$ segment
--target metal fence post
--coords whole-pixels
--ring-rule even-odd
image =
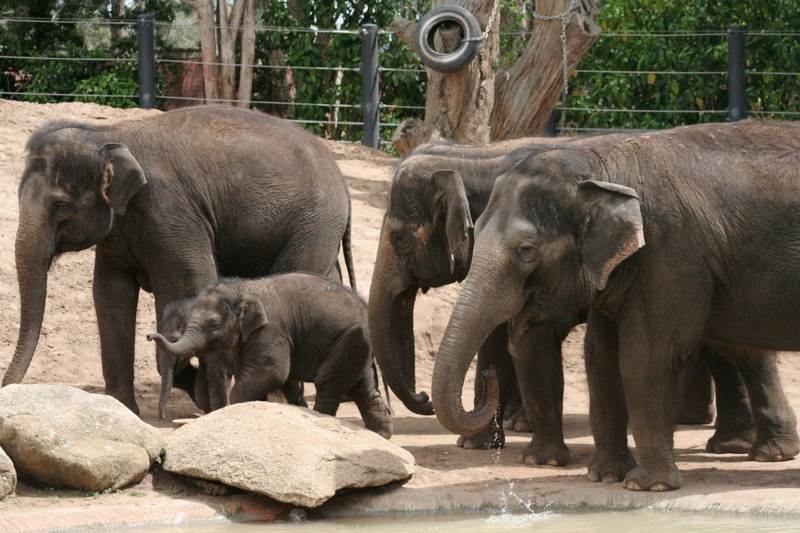
[[[363,24],[359,33],[362,41],[361,47],[362,61],[360,69],[362,77],[362,101],[361,105],[363,120],[364,136],[361,144],[374,148],[379,148],[380,139],[379,92],[378,65],[378,52],[377,41],[378,27],[374,24]]]
[[[727,30],[728,38],[728,84],[729,106],[729,121],[737,121],[746,118],[747,107],[746,96],[746,66],[745,43],[745,26],[741,25],[730,25]]]
[[[144,14],[137,17],[138,57],[139,91],[139,104],[141,108],[150,109],[155,108],[155,70],[154,47],[154,31],[153,16],[148,14]]]

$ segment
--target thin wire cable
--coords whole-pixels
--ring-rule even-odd
[[[706,113],[713,114],[728,113],[728,110],[650,110],[628,109],[596,108],[586,108],[574,107],[564,108],[558,107],[555,109],[570,111],[593,112],[629,113],[672,113],[695,114],[702,114]]]
[[[93,58],[95,57],[87,58],[66,57],[52,56],[12,56],[0,55],[0,59],[36,60],[70,61],[91,61],[114,62],[138,62],[138,59],[130,58],[114,58],[110,57],[106,58]]]
[[[378,67],[379,73],[384,72],[407,72],[420,73],[424,73],[427,71],[424,69],[402,68],[382,67]]]
[[[252,100],[250,104],[274,105],[297,106],[324,107],[355,108],[361,108],[360,104],[338,104],[316,103],[292,102],[268,101],[260,101]],[[205,97],[193,97],[171,96],[164,95],[160,96],[156,95],[156,99],[187,101],[204,101]],[[240,100],[230,99],[214,99],[215,102],[236,103]]]
[[[156,59],[156,63],[188,64],[199,65],[231,66],[238,67],[247,66],[255,68],[272,69],[316,70],[336,71],[351,72],[360,72],[360,67],[326,67],[304,66],[278,65],[267,65],[232,63],[210,62],[187,60],[163,59]]]
[[[579,69],[574,72],[581,73],[619,74],[636,75],[644,74],[667,75],[723,75],[728,73],[725,71],[643,71],[621,70],[587,70]]]
[[[138,100],[139,96],[138,94],[128,95],[118,95],[96,94],[85,94],[63,93],[48,93],[26,92],[4,92],[0,91],[0,97],[5,98],[17,96],[41,96],[64,97],[82,97],[105,98],[129,98]]]

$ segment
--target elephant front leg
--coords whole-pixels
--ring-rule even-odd
[[[519,388],[527,418],[533,433],[531,441],[522,454],[521,461],[528,465],[564,466],[569,462],[570,454],[563,437],[563,397],[564,385],[561,352],[561,344],[570,327],[556,328],[550,323],[540,323],[528,324],[521,323],[512,328],[510,345]]]
[[[594,308],[589,314],[584,344],[586,369],[590,396],[590,421],[596,449],[589,462],[588,475],[590,481],[610,483],[622,481],[637,465],[627,445],[627,434],[628,414],[619,363],[618,326]]]
[[[495,328],[479,349],[476,372],[476,377],[491,366],[495,367],[500,395],[497,412],[491,423],[477,433],[466,436],[462,435],[458,438],[457,445],[466,449],[498,449],[504,447],[505,437],[502,422],[504,410],[514,386],[516,378],[511,356],[508,352],[508,325],[505,323]],[[475,379],[475,402],[477,406],[483,390],[483,383],[482,379]]]
[[[209,410],[212,411],[226,407],[229,403],[229,396],[231,388],[232,371],[234,355],[230,352],[219,352],[205,355],[201,364],[204,368],[204,372],[207,383]]]
[[[93,295],[100,337],[102,368],[107,394],[117,399],[137,415],[139,410],[134,394],[134,362],[136,319],[139,290],[139,286],[133,275],[120,269],[111,263],[102,253],[98,252],[95,258],[93,289]]]

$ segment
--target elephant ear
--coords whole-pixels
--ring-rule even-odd
[[[138,162],[124,145],[115,143],[104,144],[100,151],[106,162],[101,189],[101,194],[110,207],[117,213],[121,215],[125,214],[128,202],[131,198],[147,181],[143,171]]]
[[[586,216],[581,252],[582,261],[586,266],[597,289],[601,290],[605,288],[611,273],[621,262],[645,245],[640,203],[637,193],[632,189],[618,184],[589,180],[579,184],[578,189],[579,197],[582,202]]]
[[[260,299],[256,294],[247,293],[243,295],[243,302],[240,323],[242,342],[246,342],[254,331],[266,325],[268,321],[265,309]]]
[[[453,170],[440,170],[433,173],[432,178],[436,191],[434,199],[435,213],[434,223],[436,227],[444,220],[451,274],[455,269],[455,253],[469,237],[469,230],[473,225],[466,193],[462,179],[459,173]]]

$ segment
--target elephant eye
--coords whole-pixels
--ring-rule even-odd
[[[407,232],[403,231],[395,231],[391,233],[390,238],[393,245],[397,250],[404,250],[410,247],[413,242],[413,240]]]
[[[66,218],[68,216],[72,213],[74,209],[74,205],[68,202],[61,201],[53,202],[52,209],[52,213],[55,218],[60,219]]]
[[[519,244],[517,248],[517,255],[520,260],[524,263],[531,263],[538,259],[540,254],[538,248],[533,244],[529,242],[524,242]]]

